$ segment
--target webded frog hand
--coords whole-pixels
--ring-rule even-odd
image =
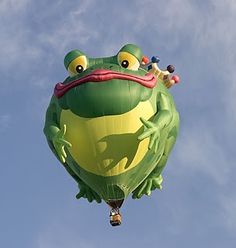
[[[66,125],[63,125],[63,128],[61,129],[53,136],[52,141],[57,154],[59,158],[62,163],[65,163],[65,158],[66,160],[67,155],[65,151],[65,147],[69,148],[70,147],[72,146],[70,142],[69,142],[64,138],[66,131]]]
[[[79,199],[83,197],[83,198],[87,198],[88,201],[91,202],[94,200],[98,203],[102,203],[100,202],[102,201],[100,196],[92,189],[82,181],[79,181],[78,184],[80,191],[76,196],[77,199]]]
[[[145,128],[143,133],[137,138],[140,140],[142,140],[148,137],[150,137],[149,145],[148,147],[149,149],[153,149],[154,147],[154,152],[156,153],[158,149],[160,134],[160,130],[159,126],[155,123],[150,121],[148,121],[141,117],[140,119],[142,122]]]
[[[151,191],[157,189],[162,189],[162,183],[163,179],[161,175],[157,176],[153,175],[151,175],[141,183],[133,192],[132,198],[134,199],[138,199],[142,197],[143,195],[147,195],[147,196],[151,195]]]

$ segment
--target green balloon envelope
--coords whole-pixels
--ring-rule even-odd
[[[90,201],[100,198],[107,202],[123,200],[132,192],[135,199],[145,194],[150,195],[151,191],[161,187],[162,178],[161,173],[167,162],[168,157],[176,140],[179,127],[179,116],[176,110],[173,98],[161,79],[159,79],[140,66],[143,55],[140,48],[135,45],[129,44],[120,49],[117,55],[104,58],[85,58],[85,54],[78,50],[74,50],[67,54],[64,61],[67,69],[73,74],[62,83],[57,84],[47,111],[44,132],[51,149],[67,170],[78,183],[81,189],[80,196],[86,198]]]

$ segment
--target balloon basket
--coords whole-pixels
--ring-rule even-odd
[[[113,226],[117,226],[121,225],[121,216],[119,210],[119,208],[113,208],[112,210],[111,208],[110,215],[110,224]]]

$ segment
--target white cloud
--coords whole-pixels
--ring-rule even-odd
[[[34,45],[33,41],[31,38],[31,30],[26,19],[27,14],[29,9],[29,0],[23,0],[19,1],[15,0],[3,0],[0,4],[0,21],[1,19],[0,26],[1,37],[0,42],[0,51],[1,55],[0,60],[0,65],[1,71],[9,74],[9,75],[15,72],[15,68],[17,68],[18,75],[21,68],[28,69],[30,61],[36,60],[41,54],[41,48]]]
[[[178,168],[189,172],[194,171],[198,171],[206,175],[210,178],[216,183],[221,186],[227,184],[233,169],[233,161],[230,160],[230,154],[227,154],[224,143],[222,143],[212,131],[210,127],[206,125],[200,123],[196,123],[196,125],[190,126],[184,129],[182,134],[180,136],[175,149],[175,153],[176,159],[175,163],[178,164]]]
[[[88,24],[87,25],[86,20],[84,17],[85,13],[89,13],[93,7],[94,0],[90,0],[88,1],[81,1],[66,13],[61,19],[57,19],[57,23],[55,23],[54,28],[48,32],[40,33],[38,36],[39,41],[41,44],[45,44],[55,50],[61,51],[65,51],[65,49],[69,47],[74,43],[81,44],[85,44],[90,38],[95,39],[98,34],[96,30],[91,31]]]

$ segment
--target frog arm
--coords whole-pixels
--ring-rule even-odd
[[[157,98],[157,108],[158,110],[156,114],[149,120],[145,120],[145,119],[141,117],[140,119],[142,122],[145,128],[144,132],[138,137],[139,141],[149,137],[150,138],[149,145],[149,149],[154,149],[155,154],[157,152],[160,139],[160,134],[162,130],[168,126],[171,121],[173,117],[172,109],[172,105],[171,101],[170,96],[162,92],[159,92]]]
[[[160,189],[162,188],[161,184],[163,180],[161,173],[167,161],[167,155],[166,157],[165,147],[170,147],[165,145],[166,142],[161,142],[160,138],[163,140],[167,139],[168,133],[168,128],[167,128],[171,121],[173,117],[172,111],[172,105],[170,96],[162,92],[159,92],[157,98],[157,107],[158,111],[150,120],[146,120],[142,118],[141,119],[144,125],[145,129],[143,133],[139,137],[140,140],[150,137],[149,144],[149,150],[153,149],[154,153],[161,152],[163,149],[163,153],[160,160],[156,166],[150,174],[133,192],[133,199],[140,198],[144,195],[150,195],[152,190],[156,189],[156,188]],[[160,137],[162,133],[162,138]]]
[[[63,127],[63,129],[60,129],[59,120],[61,112],[61,109],[56,100],[55,97],[52,97],[50,104],[47,110],[45,124],[44,129],[44,133],[47,138],[48,143],[51,149],[63,165],[64,167],[71,176],[78,184],[80,191],[76,196],[77,199],[82,198],[87,198],[90,203],[94,200],[96,200],[99,204],[101,201],[101,197],[92,189],[84,182],[80,179],[77,175],[70,167],[67,163],[66,160],[67,155],[65,151],[65,146],[70,147],[71,145],[69,142],[64,139],[64,136],[66,131],[66,127]]]
[[[54,96],[52,98],[49,106],[46,113],[46,117],[44,129],[44,133],[47,138],[48,142],[52,144],[50,146],[61,162],[64,163],[67,156],[65,149],[65,147],[71,147],[71,144],[64,138],[66,131],[66,125],[65,125],[61,128],[60,129],[59,122],[59,118],[61,110]]]
[[[155,122],[159,127],[161,129],[168,125],[171,121],[173,116],[172,113],[172,104],[170,98],[170,96],[165,94],[166,93],[160,92],[158,95],[157,105],[158,111],[154,118],[153,122]]]

